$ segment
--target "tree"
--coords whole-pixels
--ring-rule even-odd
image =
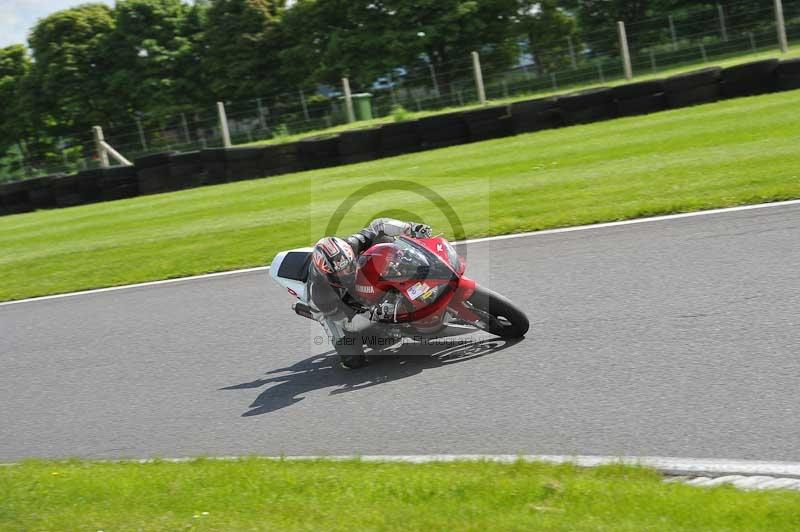
[[[368,85],[377,77],[391,71],[395,67],[404,66],[429,80],[428,65],[432,65],[442,89],[446,91],[450,81],[466,73],[470,67],[470,51],[480,51],[487,69],[510,64],[516,50],[514,27],[517,5],[515,0],[352,0],[302,0],[287,10],[284,20],[284,32],[290,43],[282,54],[284,72],[297,83],[317,79],[335,83],[343,76],[348,76],[358,84]]]
[[[27,157],[27,140],[31,133],[30,113],[22,106],[24,90],[24,81],[31,68],[31,62],[24,45],[12,45],[0,49],[0,102],[4,102],[0,109],[0,159],[14,146],[23,157]]]
[[[283,0],[213,0],[207,12],[207,21],[205,33],[204,68],[209,80],[209,88],[216,99],[239,99],[254,98],[274,91],[281,85],[277,76],[278,60],[277,24],[284,4]]]
[[[480,51],[484,71],[506,68],[514,59],[518,51],[516,22],[518,9],[517,0],[415,0],[410,2],[402,0],[391,0],[391,8],[395,13],[395,24],[404,29],[406,34],[400,39],[407,62],[423,53],[426,61],[433,65],[443,89],[446,93],[449,83],[456,78],[469,76],[471,51]]]
[[[177,106],[190,103],[185,92],[178,90],[179,80],[186,74],[181,70],[186,66],[182,58],[190,44],[190,36],[183,34],[189,8],[179,0],[119,0],[114,11],[115,27],[108,40],[107,48],[113,52],[113,68],[108,81],[110,89],[127,111],[141,111],[159,114],[174,111]]]
[[[520,0],[519,9],[519,16],[520,26],[527,38],[529,51],[536,66],[540,73],[557,70],[565,67],[572,60],[569,56],[569,43],[568,38],[572,40],[574,54],[578,54],[580,44],[577,34],[577,25],[575,19],[560,6],[558,0],[546,0],[542,1]]]
[[[77,130],[88,135],[92,125],[108,123],[112,119],[116,106],[114,94],[109,90],[109,79],[112,73],[113,50],[108,48],[108,39],[114,27],[114,19],[110,8],[102,4],[85,4],[74,8],[57,12],[39,21],[32,31],[29,44],[32,50],[34,62],[31,74],[32,86],[35,90],[35,105],[44,122],[51,124],[52,133],[61,134],[71,133]]]

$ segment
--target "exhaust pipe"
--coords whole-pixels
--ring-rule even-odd
[[[314,320],[313,315],[309,306],[301,302],[297,302],[292,305],[292,307],[296,314]]]

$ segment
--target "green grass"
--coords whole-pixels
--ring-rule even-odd
[[[800,57],[800,47],[793,45],[785,55],[778,50],[759,51],[740,55],[734,54],[711,58],[707,62],[693,61],[653,72],[649,69],[635,72],[634,82],[656,79],[712,66],[727,67],[749,62],[775,58],[782,59],[790,59]],[[338,125],[328,128],[320,129],[242,144],[238,146],[252,146],[287,143],[318,136],[331,135],[355,129],[374,127],[394,121],[392,116],[386,116],[367,121]],[[623,77],[609,79],[604,82],[588,83],[573,83],[556,90],[542,90],[516,94],[507,98],[495,98],[490,101],[489,105],[505,105],[524,100],[554,96],[587,89],[620,85],[628,83]],[[481,108],[479,103],[473,102],[463,106],[450,106],[434,110],[416,111],[408,109],[406,116],[408,121],[430,116]]]
[[[658,473],[642,468],[615,466],[581,469],[571,465],[556,466],[537,463],[436,463],[421,465],[357,462],[298,462],[251,459],[232,462],[201,460],[185,463],[148,463],[32,462],[0,469],[0,530],[85,530],[89,531],[214,530],[509,530],[721,531],[744,530],[787,531],[800,529],[800,492],[743,492],[727,486],[709,489],[664,483]]]
[[[449,148],[354,165],[66,209],[0,217],[0,301],[61,292],[268,264],[277,251],[310,244],[324,234],[327,221],[344,198],[361,186],[375,186],[388,179],[410,180],[426,185],[444,197],[457,212],[469,236],[492,235],[800,197],[800,90],[702,106]],[[425,199],[407,192],[383,192],[358,204],[339,229],[339,235],[355,230],[380,213],[419,217],[452,235],[444,216]]]

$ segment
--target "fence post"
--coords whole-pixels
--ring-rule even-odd
[[[266,130],[266,122],[262,105],[262,101],[261,98],[256,99],[256,100],[259,118],[259,123],[261,130]]]
[[[618,21],[617,23],[623,64],[626,80],[631,81],[633,76],[630,56],[625,26],[623,21]]]
[[[220,129],[222,137],[224,147],[229,148],[232,146],[231,142],[229,129],[226,114],[225,107],[223,102],[217,102],[217,106]]]
[[[437,98],[441,96],[435,70],[433,63],[428,59],[428,65],[431,75],[434,91]]]
[[[350,86],[349,79],[345,77],[346,78],[342,78],[342,83],[346,109],[347,115],[348,123],[352,123],[355,122],[355,117]]]
[[[568,44],[572,67],[573,69],[577,69],[577,62],[573,43],[571,35],[566,37]]]
[[[187,143],[188,144],[192,143],[191,142],[191,138],[185,113],[181,113],[182,129],[183,127],[184,136]]]
[[[720,26],[721,33],[721,37],[724,42],[728,42],[728,38],[724,12],[722,5],[718,3],[716,6],[717,8]]]
[[[303,92],[302,89],[299,89],[299,93],[303,112],[305,120],[308,121],[310,120],[309,114],[305,97]]]
[[[136,118],[136,122],[140,140],[140,142],[144,151],[147,151],[148,147],[146,141],[140,118]]]
[[[703,62],[705,63],[709,60],[708,59],[706,51],[704,44],[701,43],[699,46],[700,46],[700,49]]]
[[[557,78],[555,72],[552,72],[551,75],[551,81],[553,90],[558,90]]]
[[[788,43],[785,25],[782,3],[782,0],[774,0],[775,6],[776,25],[777,29],[779,43],[781,52],[784,54],[788,52]]]
[[[754,36],[752,32],[748,32],[747,34],[749,38],[751,49],[754,53],[756,50],[756,44]]]
[[[481,105],[486,105],[487,102],[486,97],[481,67],[480,60],[478,52],[472,51],[472,60],[475,80],[476,88],[478,95],[479,100]]]
[[[655,72],[657,68],[654,52],[651,49],[650,54],[651,68],[653,72]]]
[[[604,71],[603,73],[602,63],[598,62],[597,64],[597,68],[599,76],[600,82],[603,83],[605,82]]]
[[[678,47],[675,27],[674,22],[672,15],[669,15],[668,18],[671,38],[673,47],[673,51],[677,51]]]
[[[100,162],[101,168],[109,168],[109,162],[108,155],[103,145],[104,141],[104,137],[102,129],[100,126],[93,126],[92,130],[95,144],[95,148]]]

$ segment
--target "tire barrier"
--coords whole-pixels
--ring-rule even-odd
[[[723,69],[721,75],[721,93],[723,98],[732,98],[762,94],[775,91],[776,85],[775,71],[779,63],[778,59],[770,59],[737,65]]]
[[[138,181],[136,168],[132,166],[121,166],[101,170],[101,176],[99,180],[100,195],[103,201],[108,201],[133,197],[139,195]]]
[[[607,119],[617,116],[632,116],[716,101],[721,98],[730,98],[784,90],[800,89],[800,58],[785,61],[769,60],[752,62],[725,68],[708,68],[665,78],[585,91],[553,98],[542,98],[517,102],[507,106],[495,106],[401,122],[287,143],[225,149],[211,148],[189,153],[157,153],[136,159],[133,166],[86,170],[73,175],[54,175],[0,185],[0,215],[18,214],[40,209],[64,207],[190,188],[205,185],[263,177],[411,153],[423,150]]]
[[[28,196],[32,209],[44,209],[56,207],[56,199],[54,195],[53,185],[53,180],[64,176],[64,174],[56,174],[58,175],[45,176],[24,181],[28,186]]]
[[[627,84],[614,87],[612,91],[617,108],[617,115],[621,117],[628,116],[633,116],[652,113],[664,110],[667,106],[663,80],[659,79]]]
[[[664,80],[664,86],[668,108],[678,108],[713,102],[719,99],[721,93],[720,89],[721,67],[714,67],[669,77]]]
[[[298,142],[298,156],[301,167],[305,170],[325,168],[340,165],[338,146],[339,142],[338,136],[333,135],[308,138]]]
[[[262,152],[261,165],[264,176],[268,176],[294,172],[302,170],[300,163],[298,152],[298,142],[278,144],[265,146]]]
[[[422,147],[420,130],[418,122],[414,121],[405,121],[382,125],[378,130],[380,156],[384,157],[395,156],[420,151]]]
[[[512,124],[508,106],[496,106],[465,112],[462,116],[467,126],[470,141],[479,141],[505,137],[509,136],[513,134]]]
[[[613,89],[604,87],[558,97],[556,101],[562,111],[566,125],[582,124],[611,119],[616,116],[616,106],[614,102]]]
[[[780,62],[775,71],[776,77],[776,90],[782,91],[800,89],[800,58]]]
[[[559,107],[554,98],[548,98],[512,103],[509,108],[511,117],[512,130],[514,134],[532,132],[560,127],[564,125],[563,115]]]
[[[226,166],[227,166],[225,154],[226,150],[223,148],[213,148],[209,149],[205,149],[200,152],[200,158],[202,162],[207,184],[213,184],[224,183],[226,180]]]
[[[225,161],[226,163],[225,176],[227,182],[232,182],[253,179],[263,176],[262,164],[264,147],[242,147],[238,148],[232,148],[225,150]]]
[[[451,114],[437,115],[423,118],[418,120],[421,135],[422,147],[426,149],[432,149],[456,145],[465,143],[469,141],[469,133],[466,122],[461,113],[449,113]]]
[[[344,164],[362,162],[377,159],[380,155],[380,143],[379,128],[373,127],[374,128],[358,129],[344,132],[339,135],[339,153],[340,159]]]
[[[153,194],[175,190],[171,185],[170,172],[170,157],[176,153],[173,152],[148,155],[134,160],[134,166],[136,169],[139,193],[143,195]]]
[[[170,178],[173,183],[175,188],[180,189],[191,188],[210,183],[205,168],[203,156],[202,152],[198,151],[191,152],[172,154],[169,158],[169,170]]]

